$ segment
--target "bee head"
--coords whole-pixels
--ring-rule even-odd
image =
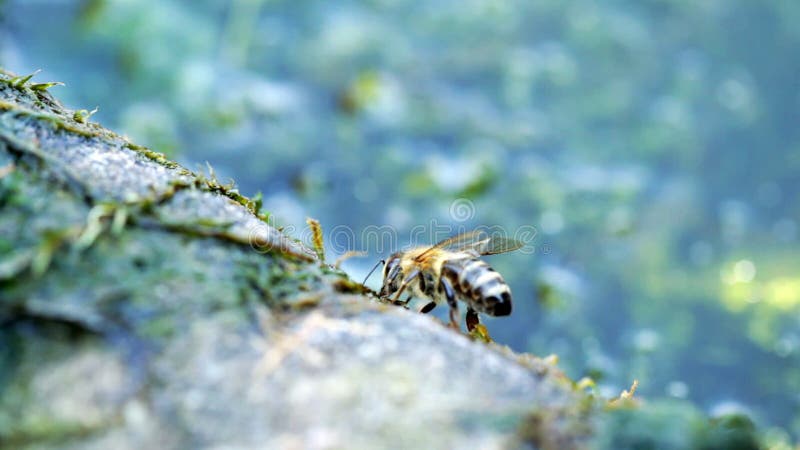
[[[390,295],[399,289],[399,285],[402,279],[401,260],[401,253],[393,253],[386,261],[386,263],[383,269],[383,282],[380,293],[380,297],[385,297]]]

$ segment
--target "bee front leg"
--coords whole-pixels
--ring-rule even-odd
[[[450,326],[455,329],[460,330],[457,319],[458,311],[458,305],[455,297],[455,293],[451,284],[445,277],[441,277],[441,286],[446,298],[447,302],[450,307]]]
[[[403,301],[400,301],[400,300],[393,302],[394,305],[407,307],[412,298],[410,295]]]
[[[394,297],[391,301],[395,304],[399,301],[400,297],[403,292],[407,287],[420,273],[421,271],[415,270],[404,279],[401,284],[397,292],[395,293]]]

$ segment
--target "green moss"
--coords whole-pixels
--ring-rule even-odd
[[[125,141],[123,147],[141,154],[145,158],[169,169],[178,171],[177,175],[188,176],[194,178],[194,186],[200,189],[222,195],[243,206],[265,223],[268,219],[268,214],[261,212],[262,202],[260,197],[250,199],[240,193],[236,188],[234,183],[220,184],[214,175],[209,178],[191,172],[168,158],[163,153]],[[92,111],[80,110],[73,112],[70,117],[51,113],[34,111],[17,104],[4,101],[0,101],[0,110],[5,111],[16,117],[24,117],[49,124],[55,130],[86,138],[122,139],[117,135],[94,124],[85,123],[97,109]],[[11,77],[6,75],[0,77],[0,81],[21,89],[30,77]],[[26,150],[47,161],[49,157],[35,148],[26,148]],[[182,182],[176,182],[174,191],[168,192],[165,198],[156,201],[163,201],[176,191],[187,186]],[[46,86],[42,86],[37,91],[31,90],[29,96],[38,101],[37,92],[41,94]]]
[[[170,160],[162,153],[157,152],[143,146],[127,142],[123,146],[140,154],[146,158],[163,166],[172,169],[176,169],[180,168],[180,165]]]
[[[63,118],[56,115],[42,112],[38,112],[27,109],[11,103],[0,101],[0,109],[19,116],[27,117],[47,123],[57,131],[63,131],[68,133],[86,138],[93,138],[100,137],[101,133],[87,130],[69,123]]]
[[[75,111],[72,116],[73,120],[79,123],[86,123],[91,116],[95,114],[98,110],[98,108],[93,109],[95,110],[90,111],[83,109]]]
[[[34,254],[30,264],[30,271],[35,278],[41,277],[48,269],[57,251],[64,245],[77,237],[76,228],[62,228],[60,229],[46,230],[41,235],[41,240]]]
[[[140,326],[137,327],[137,331],[139,335],[146,339],[155,341],[164,338],[170,338],[177,330],[177,323],[174,317],[170,315],[165,315],[161,316],[155,316],[146,321],[142,322]]]
[[[717,419],[708,419],[688,403],[676,401],[651,401],[636,407],[613,408],[603,415],[594,444],[597,449],[613,449],[628,448],[662,450],[678,449],[727,450],[757,450],[762,448],[753,423],[748,418],[739,415],[722,417]]]
[[[23,88],[28,82],[32,78],[42,70],[37,70],[30,74],[22,76],[17,76],[10,79],[6,82],[12,87],[17,88]]]
[[[85,438],[107,427],[104,426],[92,427],[88,427],[78,422],[62,422],[54,421],[49,415],[43,414],[26,417],[23,422],[13,424],[11,428],[4,436],[0,436],[5,444],[11,446],[8,448],[17,448],[35,443],[40,445],[44,443],[60,444],[73,439]]]
[[[63,444],[66,440],[87,436],[106,427],[110,422],[90,423],[79,421],[79,412],[73,417],[63,417],[52,411],[42,399],[43,393],[38,391],[34,383],[42,364],[55,364],[76,349],[86,349],[97,348],[98,340],[96,335],[77,324],[32,316],[21,316],[15,321],[0,328],[0,338],[4,344],[0,350],[0,398],[0,442],[12,448],[17,448],[28,444],[50,442]],[[110,421],[117,420],[111,416]]]
[[[267,221],[267,215],[261,214],[260,210],[262,205],[262,200],[260,197],[252,200],[240,194],[233,180],[227,184],[220,184],[210,165],[208,165],[210,174],[208,178],[200,174],[192,174],[195,178],[197,187],[204,190],[222,195],[230,199],[244,207],[254,215],[263,221]]]
[[[13,171],[0,179],[0,208],[8,206],[19,206],[22,199],[19,195],[21,186],[24,181],[24,176],[14,169]]]
[[[337,292],[352,294],[363,294],[370,295],[374,297],[378,297],[376,293],[366,286],[360,283],[354,281],[349,278],[342,272],[336,272],[339,276],[332,285]]]
[[[6,111],[10,111],[15,109],[17,107],[15,104],[7,102],[0,100],[0,110]]]
[[[64,86],[64,82],[46,82],[44,83],[38,83],[32,84],[29,86],[31,90],[36,91],[45,91],[52,87],[57,86]]]
[[[15,170],[0,179],[0,230],[11,230],[3,235],[3,241],[15,243],[0,255],[0,279],[4,294],[0,304],[0,316],[15,316],[30,298],[39,298],[46,292],[59,292],[59,304],[37,306],[60,316],[68,312],[68,319],[90,327],[121,326],[148,340],[157,340],[185,327],[194,315],[207,311],[239,311],[243,301],[258,301],[274,307],[305,307],[316,303],[309,294],[319,290],[322,274],[315,268],[253,251],[246,239],[229,231],[231,222],[209,217],[190,222],[173,223],[159,216],[157,207],[170,200],[178,190],[195,188],[193,184],[179,180],[170,184],[170,189],[139,201],[120,204],[112,202],[91,203],[34,172],[40,164],[50,164],[49,158],[37,163],[20,159]],[[175,239],[175,232],[184,235],[186,239]],[[154,286],[163,286],[154,295]]]
[[[551,406],[533,411],[524,418],[517,428],[518,439],[523,443],[542,450],[553,450],[583,448],[593,432],[591,418],[592,414],[596,411],[596,406],[591,396],[584,396],[575,399],[574,403],[559,406]]]
[[[737,414],[732,414],[712,419],[708,422],[699,424],[694,436],[694,448],[701,450],[720,450],[724,449],[731,450],[756,450],[762,448],[757,435],[757,431],[755,426],[751,419],[743,415]]]

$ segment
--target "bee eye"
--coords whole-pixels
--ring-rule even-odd
[[[388,280],[396,278],[399,267],[399,260],[395,257],[391,257],[386,263],[384,270],[384,279]]]

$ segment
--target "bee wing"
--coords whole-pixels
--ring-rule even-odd
[[[441,241],[430,248],[417,257],[420,259],[435,249],[443,249],[455,252],[466,252],[473,253],[477,256],[482,255],[488,255],[514,251],[524,246],[524,243],[516,240],[498,236],[493,236],[488,234],[482,230],[475,230],[470,232],[464,233]]]
[[[461,249],[467,244],[476,242],[481,237],[481,233],[478,229],[470,232],[460,234],[456,236],[445,239],[435,244],[417,256],[416,260],[421,260],[431,252],[437,249],[445,249],[453,251],[457,251]]]
[[[466,251],[472,250],[480,255],[490,255],[514,251],[523,247],[524,243],[517,240],[499,236],[488,236],[484,239],[476,242],[470,246],[467,247],[461,250]]]

